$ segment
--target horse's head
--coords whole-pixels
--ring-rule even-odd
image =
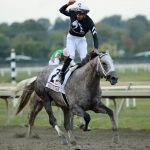
[[[103,73],[103,75],[106,79],[107,80],[112,84],[110,85],[115,85],[117,83],[118,79],[118,77],[114,67],[113,61],[108,51],[100,53],[99,52],[100,63],[100,67]]]

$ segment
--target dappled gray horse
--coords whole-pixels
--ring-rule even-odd
[[[29,93],[31,92],[26,89],[27,88],[29,87],[27,86],[36,80],[36,77],[31,77],[33,78],[30,78],[23,80],[17,84],[17,85],[14,91],[15,95],[16,95],[21,92],[23,93],[20,96],[18,102],[19,100],[19,106],[18,104],[17,112],[15,113],[19,114],[24,108],[27,104],[29,101],[29,106],[28,121],[26,125],[27,127],[28,125],[28,137],[30,137],[32,133],[32,128],[34,124],[35,119],[39,112],[42,110],[43,106],[43,100],[37,95],[35,91],[34,90],[30,97],[27,98],[26,96],[29,91]],[[85,130],[85,123],[80,117],[80,120],[79,120],[81,123],[79,127],[84,131],[88,131],[91,130],[87,127]],[[51,104],[54,106],[56,106],[54,102]],[[60,112],[59,110],[59,115],[61,115]],[[60,122],[62,121],[60,120],[59,120]],[[61,125],[60,123],[59,125]]]
[[[91,110],[97,113],[105,113],[109,115],[110,119],[112,122],[112,126],[114,133],[114,142],[118,142],[118,131],[114,117],[113,111],[112,110],[108,108],[102,103],[101,98],[100,79],[104,77],[109,81],[112,85],[117,83],[117,79],[118,79],[114,68],[112,60],[108,52],[96,54],[93,53],[88,54],[87,59],[88,59],[83,66],[74,71],[66,84],[65,89],[66,93],[66,97],[68,101],[68,105],[64,102],[64,98],[62,94],[54,91],[45,87],[47,81],[50,73],[51,73],[51,68],[47,67],[38,75],[36,81],[32,83],[29,85],[27,90],[29,90],[32,92],[28,93],[28,97],[29,96],[33,93],[33,88],[37,94],[43,101],[44,106],[49,117],[49,121],[52,126],[57,132],[62,141],[63,145],[68,143],[67,139],[64,135],[64,134],[60,129],[57,124],[56,120],[53,114],[51,102],[54,101],[57,106],[62,108],[62,109],[64,113],[64,126],[68,134],[69,139],[71,144],[73,145],[75,149],[80,149],[80,147],[75,139],[73,134],[72,133],[72,126],[71,121],[72,115],[76,115],[84,118],[86,122],[86,126],[90,120],[90,117],[86,111]],[[94,58],[92,58],[93,54],[94,54]]]

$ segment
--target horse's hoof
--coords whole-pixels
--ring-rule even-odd
[[[117,135],[113,137],[113,143],[118,144],[119,142],[119,135]]]
[[[85,125],[83,124],[80,125],[80,129],[81,129],[86,132],[87,131],[91,131],[91,128],[90,127],[86,128],[85,129]]]
[[[66,136],[60,137],[61,139],[61,144],[63,145],[67,145],[68,144],[68,140],[64,137]]]
[[[80,145],[76,145],[75,147],[74,145],[74,150],[81,150],[81,149]]]
[[[61,144],[63,145],[67,145],[68,143],[69,142],[65,139],[63,140],[62,140]]]
[[[84,132],[91,131],[91,130],[88,126],[88,130],[87,128],[83,129]]]
[[[80,129],[84,129],[85,125],[83,124],[82,123],[79,127]]]

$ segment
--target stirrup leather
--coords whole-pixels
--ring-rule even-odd
[[[59,76],[59,80],[61,84],[63,84],[65,77],[65,73],[64,72],[60,72]]]

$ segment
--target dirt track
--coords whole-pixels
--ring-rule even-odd
[[[112,143],[112,131],[110,130],[103,130],[95,129],[89,132],[83,132],[79,129],[75,129],[74,132],[76,138],[82,149],[83,150],[150,150],[150,131],[142,131],[122,130],[120,132],[120,144],[116,145]],[[72,148],[70,145],[66,146],[60,144],[60,141],[55,131],[51,128],[42,127],[34,128],[33,131],[33,137],[31,138],[27,138],[26,135],[27,128],[23,127],[0,127],[0,150],[72,150]]]

